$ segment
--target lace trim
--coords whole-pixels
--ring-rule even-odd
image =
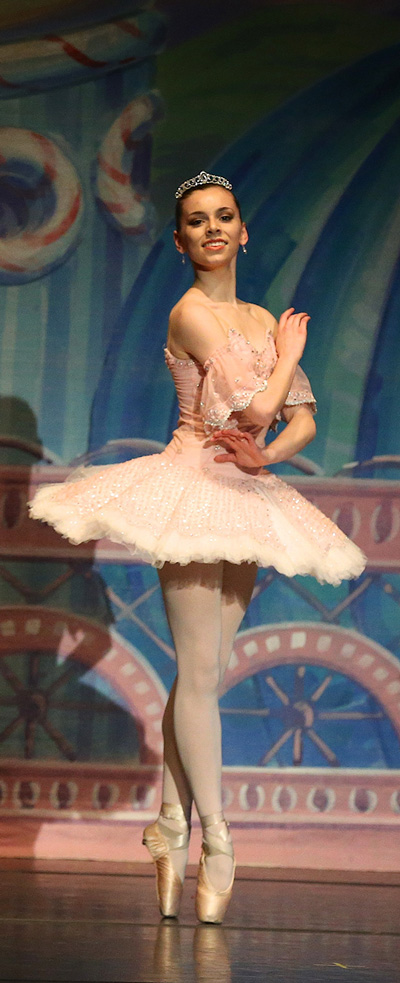
[[[164,348],[164,354],[166,362],[169,360],[171,360],[176,364],[188,367],[194,366],[196,364],[194,359],[190,358],[186,359],[180,359],[173,355],[165,345]]]
[[[246,409],[250,404],[255,394],[266,390],[268,384],[268,380],[259,380],[252,389],[242,387],[241,389],[235,390],[225,402],[220,401],[216,405],[209,409],[207,416],[204,420],[204,430],[206,434],[211,432],[214,429],[221,429],[229,418],[233,412],[240,412]],[[237,425],[237,421],[231,421],[228,428],[233,428]]]
[[[314,408],[314,412],[316,412],[316,400],[311,392],[302,391],[298,391],[294,390],[289,392],[285,401],[285,405],[289,406],[294,405],[308,403],[306,404],[311,404]]]
[[[311,406],[313,414],[317,412],[317,406],[315,398],[311,390],[299,389],[301,390],[290,390],[285,401],[285,406],[290,406],[302,404],[307,404]]]
[[[317,406],[315,398],[310,390],[290,390],[287,396],[284,406],[307,405],[309,406],[314,416],[317,412]],[[280,410],[270,425],[269,429],[275,432],[277,429],[278,423],[282,421],[282,410]]]

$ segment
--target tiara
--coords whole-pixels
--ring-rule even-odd
[[[208,184],[220,185],[231,191],[232,189],[232,185],[226,178],[210,174],[204,171],[202,171],[197,175],[181,184],[175,193],[175,198],[179,199],[187,191],[199,186],[202,186]]]

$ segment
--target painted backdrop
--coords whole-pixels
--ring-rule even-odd
[[[65,479],[72,464],[112,462],[162,449],[177,418],[176,400],[162,355],[169,310],[190,283],[190,271],[180,263],[172,241],[175,186],[204,168],[231,178],[251,234],[248,251],[239,261],[239,295],[279,313],[291,304],[312,314],[304,363],[318,398],[318,436],[303,456],[278,469],[341,526],[368,554],[368,567],[360,579],[333,589],[306,578],[287,579],[270,570],[260,570],[254,596],[234,650],[221,697],[225,807],[236,826],[240,860],[310,865],[392,867],[400,809],[400,513],[399,292],[400,214],[400,5],[288,2],[205,2],[129,0],[37,3],[4,2],[0,14],[0,553],[0,849],[8,854],[141,858],[137,829],[158,806],[162,711],[174,674],[174,654],[154,569],[132,563],[123,549],[106,542],[75,547],[26,517],[26,499],[38,483]]]

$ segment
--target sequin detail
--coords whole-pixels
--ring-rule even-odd
[[[264,567],[273,565],[283,574],[311,573],[320,580],[338,584],[342,578],[360,574],[363,567],[362,554],[329,519],[299,493],[274,475],[266,473],[234,480],[168,461],[163,453],[108,467],[75,483],[45,487],[38,492],[31,507],[32,517],[49,520],[59,532],[76,543],[105,536],[124,544],[134,556],[160,567],[167,560],[184,564],[192,561],[215,562],[223,558],[235,563],[254,561]]]
[[[173,355],[165,345],[164,347],[164,352],[166,363],[171,362],[183,367],[191,368],[196,364],[194,359],[190,358],[180,359]]]

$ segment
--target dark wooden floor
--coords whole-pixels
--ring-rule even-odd
[[[189,870],[180,919],[160,921],[155,900],[151,865],[106,865],[83,863],[37,863],[0,860],[0,982],[103,983],[257,983],[334,983],[341,981],[348,983],[400,983],[400,876],[340,875],[241,869],[238,875],[234,896],[224,926],[198,925],[194,913],[195,870]]]

